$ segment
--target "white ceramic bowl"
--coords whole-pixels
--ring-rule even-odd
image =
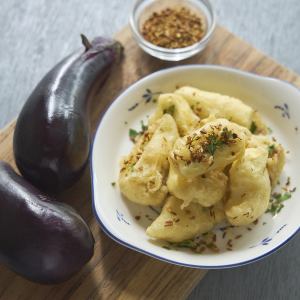
[[[104,232],[117,242],[134,250],[167,262],[189,267],[210,269],[217,268],[226,268],[238,266],[256,261],[274,252],[286,243],[299,231],[300,213],[299,189],[297,185],[300,167],[300,159],[298,153],[300,146],[299,134],[297,129],[300,125],[300,91],[289,83],[278,80],[259,76],[233,69],[217,66],[188,65],[164,70],[156,72],[138,81],[121,94],[111,105],[104,116],[97,130],[94,141],[91,160],[93,185],[93,203],[94,213]],[[128,137],[128,128],[140,128],[140,120],[147,121],[147,116],[154,111],[155,104],[150,101],[151,93],[174,91],[176,85],[191,85],[205,90],[218,92],[237,97],[259,111],[277,139],[289,152],[281,181],[285,183],[287,176],[291,177],[291,187],[297,187],[296,191],[292,194],[292,198],[285,202],[285,206],[276,217],[266,214],[260,218],[258,224],[250,226],[252,230],[243,229],[232,229],[231,235],[234,242],[233,251],[222,251],[218,253],[212,253],[194,254],[187,249],[173,250],[163,249],[159,243],[155,243],[149,239],[145,232],[146,227],[156,215],[149,207],[144,207],[131,203],[122,197],[117,185],[112,187],[112,182],[117,182],[120,158],[129,153],[132,145]],[[218,241],[222,242],[221,231],[218,235]],[[242,234],[242,238],[234,239],[238,234]],[[146,217],[136,220],[137,215]]]

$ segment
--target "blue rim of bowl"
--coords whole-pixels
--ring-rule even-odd
[[[93,138],[90,157],[90,164],[92,196],[92,210],[96,219],[104,233],[117,243],[137,252],[159,260],[165,262],[175,265],[197,269],[227,269],[247,265],[260,260],[272,254],[277,251],[289,242],[300,230],[300,224],[296,231],[280,244],[276,247],[265,253],[252,259],[233,264],[221,265],[216,266],[187,264],[173,260],[168,259],[152,253],[130,244],[120,239],[110,232],[102,221],[97,212],[95,205],[94,172],[93,164],[94,142]],[[119,98],[128,92],[128,90],[133,88],[150,77],[162,73],[172,72],[173,70],[188,69],[190,68],[195,69],[217,69],[241,74],[244,76],[256,77],[261,79],[283,83],[288,85],[300,93],[300,89],[291,83],[280,79],[268,77],[244,71],[234,68],[210,64],[204,65],[190,64],[192,65],[177,66],[168,68],[154,72],[138,80],[125,89],[123,92],[116,97],[103,114],[97,126],[94,137],[96,137],[102,121],[107,111],[115,102],[115,100]]]
[[[152,50],[163,53],[168,54],[181,54],[193,51],[193,50],[197,49],[203,45],[205,45],[211,37],[215,29],[216,25],[216,14],[212,4],[211,4],[210,0],[201,0],[209,9],[210,10],[212,22],[210,26],[202,39],[196,43],[190,46],[182,48],[171,49],[158,46],[155,45],[145,39],[139,31],[134,20],[134,12],[136,8],[139,3],[137,1],[134,5],[134,7],[129,20],[131,30],[136,41],[141,44],[145,47]]]

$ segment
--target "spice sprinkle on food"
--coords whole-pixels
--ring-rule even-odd
[[[193,45],[202,39],[205,33],[205,24],[200,16],[197,15],[187,8],[183,7],[174,9],[172,8],[167,8],[159,12],[155,12],[144,22],[142,29],[142,34],[145,39],[155,45],[160,47],[173,49],[182,48]]]

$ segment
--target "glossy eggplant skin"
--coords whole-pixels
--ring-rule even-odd
[[[14,134],[13,148],[16,164],[22,175],[33,184],[42,190],[51,193],[59,192],[73,185],[81,176],[87,164],[90,150],[90,127],[88,105],[91,90],[94,85],[101,86],[107,77],[111,68],[121,55],[122,51],[122,45],[116,41],[99,37],[86,45],[86,49],[65,58],[46,74],[36,87],[26,102],[18,118]]]
[[[0,263],[5,265],[18,274],[30,280],[45,284],[54,284],[62,282],[68,279],[75,273],[79,271],[90,259],[93,255],[94,249],[94,239],[86,223],[74,209],[67,205],[56,201],[42,193],[20,176],[6,163],[0,161]]]

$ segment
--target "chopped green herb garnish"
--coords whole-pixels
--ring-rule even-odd
[[[277,214],[281,211],[284,206],[283,202],[291,198],[291,193],[289,192],[285,192],[284,194],[276,193],[272,194],[269,205],[269,207],[266,212],[269,213],[271,213],[273,216]]]
[[[225,127],[224,127],[221,133],[221,140],[223,143],[227,143],[230,139],[234,139],[237,138],[237,134],[233,133],[231,133],[233,132],[227,129],[229,128]]]
[[[117,184],[115,182],[111,182],[111,184],[113,187]]]
[[[269,133],[270,135],[273,131],[270,127],[267,127]]]
[[[171,248],[165,245],[163,245],[162,248],[169,250],[171,250]]]
[[[223,145],[227,145],[231,144],[236,143],[236,139],[240,139],[238,135],[230,130],[226,126],[220,131],[221,124],[217,126],[211,126],[213,132],[208,132],[205,130],[200,130],[199,134],[194,133],[193,135],[187,136],[186,140],[186,144],[189,150],[191,155],[191,159],[186,161],[188,165],[193,161],[201,162],[203,159],[207,159],[208,155],[213,156],[218,148],[222,147]],[[236,155],[233,151],[231,155]],[[213,160],[211,160],[210,163],[213,164]]]
[[[268,146],[268,156],[271,157],[272,157],[276,150],[275,144],[271,144],[273,145]]]
[[[210,134],[207,138],[207,143],[204,145],[203,146],[204,151],[208,153],[213,156],[214,155],[216,150],[223,145],[227,144],[231,139],[235,139],[239,137],[238,136],[227,128],[228,127],[224,127],[221,133],[220,138],[218,135],[214,133]]]
[[[141,132],[139,133],[144,133],[148,128],[148,126],[146,125],[144,125],[143,119],[141,122]]]
[[[132,173],[133,171],[133,169],[136,163],[136,162],[133,163],[129,165],[129,169]]]
[[[256,134],[255,133],[257,129],[257,126],[255,122],[253,120],[250,127],[250,131],[252,134]]]
[[[130,128],[129,131],[129,137],[131,141],[135,142],[135,138],[137,137],[139,133],[135,130]]]
[[[173,115],[175,111],[175,107],[176,106],[172,105],[167,108],[163,110],[163,114],[169,114],[173,116]]]
[[[219,138],[215,135],[212,135],[208,136],[208,142],[206,146],[205,147],[206,152],[213,156],[218,147],[219,147],[224,143],[221,141],[217,139]]]
[[[283,193],[285,194],[274,193],[273,196],[277,201],[282,202],[287,200],[291,198],[291,193],[287,192]]]
[[[131,141],[135,143],[136,142],[136,138],[138,135],[142,135],[148,128],[148,126],[144,124],[143,119],[141,122],[141,130],[139,131],[134,130],[136,129],[131,129],[130,127],[129,132],[129,137]]]
[[[194,249],[198,246],[197,245],[193,240],[186,240],[181,242],[175,243],[171,243],[171,245],[182,248],[187,248]]]

